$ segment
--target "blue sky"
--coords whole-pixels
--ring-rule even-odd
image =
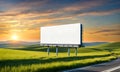
[[[0,35],[0,40],[9,40],[11,35],[15,34],[19,36],[20,40],[31,40],[35,41],[39,40],[40,37],[39,36],[40,30],[39,32],[39,27],[46,26],[59,25],[63,24],[76,23],[82,23],[84,27],[84,41],[120,41],[119,37],[120,33],[120,0],[0,0]]]

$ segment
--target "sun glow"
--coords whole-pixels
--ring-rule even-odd
[[[18,40],[18,36],[16,35],[12,35],[11,39],[12,37],[12,40]]]

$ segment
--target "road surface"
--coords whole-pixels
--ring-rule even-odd
[[[108,62],[100,64],[93,65],[80,68],[73,69],[64,71],[62,72],[120,72],[120,58],[109,62]]]

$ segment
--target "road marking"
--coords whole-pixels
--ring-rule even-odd
[[[120,66],[118,66],[107,70],[101,71],[104,72],[110,72],[116,70],[120,68]]]
[[[62,72],[68,72],[80,70],[80,68],[75,68],[77,69],[73,69],[64,71]]]

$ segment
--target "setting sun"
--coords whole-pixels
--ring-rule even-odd
[[[18,40],[18,36],[16,35],[14,35],[10,38],[12,38],[12,40]]]

